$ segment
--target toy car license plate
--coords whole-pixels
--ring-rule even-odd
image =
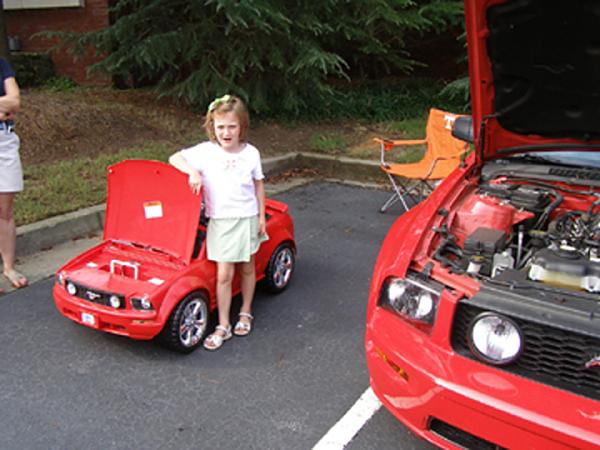
[[[82,312],[81,315],[81,319],[83,324],[93,327],[97,327],[97,322],[96,318],[93,314]]]

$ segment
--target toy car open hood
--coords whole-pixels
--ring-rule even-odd
[[[600,143],[600,40],[597,35],[600,28],[600,2],[593,0],[465,0],[465,11],[468,45],[474,134],[479,162],[516,153],[537,150],[598,150]]]
[[[104,233],[104,240],[117,240],[129,242],[164,252],[189,263],[198,226],[201,204],[201,198],[191,192],[187,176],[172,166],[158,161],[136,160],[127,160],[109,167],[107,177],[108,192]]]

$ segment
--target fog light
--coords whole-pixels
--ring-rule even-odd
[[[74,283],[70,282],[67,282],[66,287],[67,292],[71,295],[74,296],[77,294],[77,288]]]
[[[144,310],[149,311],[154,309],[152,304],[150,300],[149,299],[148,295],[144,295],[143,297],[132,297],[130,301],[133,308],[140,310]]]
[[[486,312],[475,317],[471,324],[469,332],[469,345],[473,353],[481,359],[491,364],[500,365],[507,364],[515,360],[520,353],[523,347],[523,339],[521,331],[516,323],[507,317],[494,313]]]
[[[109,302],[112,307],[115,308],[119,308],[121,305],[121,299],[116,295],[111,295],[109,298]]]

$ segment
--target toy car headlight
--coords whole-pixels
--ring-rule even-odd
[[[70,281],[66,281],[66,289],[69,294],[73,296],[75,296],[77,293],[77,289],[76,285],[72,282]]]
[[[502,315],[490,312],[484,312],[473,319],[469,329],[468,337],[470,350],[480,359],[491,364],[498,365],[508,364],[516,359],[522,350],[523,346],[523,339],[521,331],[517,324],[512,320]]]
[[[145,295],[141,297],[132,297],[130,301],[132,306],[134,309],[150,311],[150,310],[154,310],[154,308],[152,304],[147,295]]]
[[[64,273],[65,272],[60,272],[55,275],[55,282],[59,285],[63,287],[65,287],[66,277]]]
[[[438,286],[429,285],[426,281],[414,278],[409,276],[405,279],[395,277],[391,277],[385,280],[380,292],[379,305],[392,310],[401,316],[412,321],[416,321],[429,325],[433,325],[441,291]]]

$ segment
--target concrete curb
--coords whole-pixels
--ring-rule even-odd
[[[68,241],[101,233],[104,225],[105,205],[97,205],[88,208],[43,220],[39,222],[17,227],[17,252],[19,256],[30,255]],[[368,182],[370,187],[377,186],[371,182],[378,180],[383,181],[382,174],[378,162],[308,153],[291,153],[281,156],[263,159],[263,170],[266,176],[273,176],[295,168],[305,168],[317,170],[320,175],[329,180],[337,181]]]

